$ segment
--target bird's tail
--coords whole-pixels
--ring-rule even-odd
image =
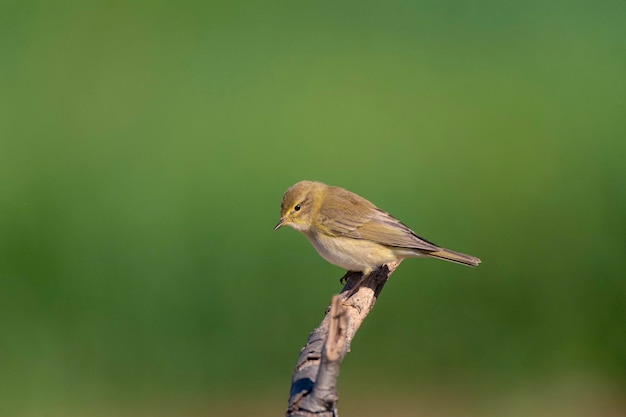
[[[446,249],[441,248],[439,251],[428,252],[428,256],[445,260],[465,265],[475,267],[482,262],[479,258],[469,255],[461,253]]]

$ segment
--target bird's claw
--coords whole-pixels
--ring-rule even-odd
[[[339,279],[340,284],[345,285],[346,285],[347,282],[349,277],[352,273],[352,271],[347,271],[346,274]]]

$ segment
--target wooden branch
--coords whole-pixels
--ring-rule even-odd
[[[336,405],[338,398],[336,384],[341,364],[345,355],[350,349],[350,344],[363,321],[370,312],[388,279],[400,262],[387,264],[365,277],[359,272],[349,272],[342,278],[346,283],[340,294],[334,296],[319,327],[312,332],[302,350],[293,375],[287,417],[337,417]]]

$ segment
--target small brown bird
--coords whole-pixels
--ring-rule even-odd
[[[407,258],[422,257],[432,257],[474,267],[481,262],[479,258],[442,248],[420,237],[404,224],[362,197],[342,188],[311,181],[301,181],[289,188],[284,195],[281,206],[281,218],[274,230],[287,225],[303,233],[322,257],[331,263],[351,271],[362,271],[365,276],[384,264]]]

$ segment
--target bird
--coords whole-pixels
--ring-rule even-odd
[[[473,267],[479,266],[481,260],[477,257],[443,248],[419,236],[403,223],[366,199],[341,187],[328,185],[320,182],[304,180],[296,183],[285,192],[282,199],[280,219],[273,230],[288,226],[304,234],[322,258],[330,263],[350,271],[362,272],[364,277],[385,264],[409,258],[435,258]]]

